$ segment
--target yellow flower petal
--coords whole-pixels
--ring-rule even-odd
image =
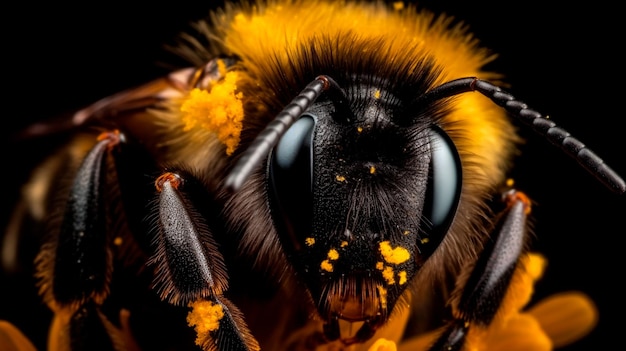
[[[535,281],[541,277],[546,264],[546,260],[542,255],[534,253],[528,253],[530,254],[520,257],[520,264],[512,278],[511,283],[495,317],[491,324],[486,327],[475,325],[471,326],[466,338],[467,349],[472,350],[492,350],[487,345],[489,339],[493,336],[497,336],[507,332],[509,320],[518,317],[522,308],[529,302],[533,294]],[[528,330],[527,332],[532,334],[536,330]],[[538,330],[543,334],[540,328],[537,327]],[[512,326],[516,328],[519,326]]]
[[[527,314],[520,314],[510,318],[502,328],[497,328],[481,329],[482,333],[473,335],[474,338],[478,337],[483,338],[479,341],[475,340],[466,346],[466,349],[472,350],[507,351],[549,351],[553,349],[553,344],[534,317]],[[401,343],[398,347],[398,351],[426,351],[436,340],[443,329],[438,330],[409,339]]]
[[[529,309],[528,313],[535,317],[541,325],[543,329],[552,340],[555,347],[563,346],[574,342],[586,335],[594,328],[598,320],[598,313],[594,303],[585,295],[579,292],[566,292],[553,295],[542,300]]]
[[[552,350],[552,343],[549,337],[545,334],[537,320],[533,317],[527,314],[521,314],[511,318],[507,321],[506,326],[495,333],[490,333],[485,343],[485,350],[504,351],[548,351]]]
[[[390,318],[387,324],[385,324],[382,328],[378,329],[372,339],[363,345],[363,347],[358,350],[381,351],[396,351],[397,345],[401,339],[410,314],[410,309],[402,307],[404,308],[396,311]],[[384,296],[385,292],[381,292],[381,296]]]
[[[426,351],[434,343],[441,332],[441,330],[431,332],[414,337],[402,342],[398,347],[398,351]]]
[[[369,351],[397,351],[396,345],[395,342],[382,338],[378,338],[375,342],[368,350]]]
[[[542,300],[526,312],[520,311],[532,296],[534,282],[542,276],[546,261],[541,255],[530,254],[522,258],[520,267],[515,274],[508,292],[493,323],[485,328],[478,325],[472,325],[466,337],[465,350],[478,351],[491,350],[500,351],[549,351],[573,343],[590,332],[597,323],[598,315],[595,305],[586,295],[578,292],[569,292],[557,294]],[[398,351],[425,351],[435,341],[441,331],[435,331],[402,342],[398,347]]]
[[[32,343],[25,337],[21,331],[12,324],[8,322],[0,320],[0,350],[7,351],[36,351],[36,350]]]

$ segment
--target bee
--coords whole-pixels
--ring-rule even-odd
[[[174,71],[165,77],[98,101],[61,121],[30,127],[25,134],[73,135],[61,149],[41,163],[26,186],[9,225],[25,239],[40,241],[34,262],[36,288],[51,315],[50,349],[241,350],[368,350],[382,337],[401,339],[402,325],[442,329],[431,350],[463,348],[471,331],[496,319],[510,283],[531,243],[528,214],[531,200],[507,183],[521,139],[514,125],[519,122],[571,155],[610,189],[622,195],[626,187],[622,179],[588,148],[544,116],[499,87],[500,75],[482,68],[494,59],[466,30],[447,18],[405,4],[281,0],[227,5],[193,27],[197,33],[184,34],[174,51],[194,66]]]

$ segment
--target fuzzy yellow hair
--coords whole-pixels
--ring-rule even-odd
[[[420,68],[420,61],[429,60],[438,72],[432,86],[457,78],[472,76],[494,81],[499,78],[498,74],[481,70],[495,56],[480,46],[464,26],[445,16],[436,16],[431,13],[397,3],[390,5],[382,2],[269,0],[255,3],[228,4],[225,9],[213,14],[210,22],[203,22],[197,26],[209,45],[179,51],[198,64],[219,56],[229,56],[238,58],[237,66],[230,68],[239,71],[238,91],[243,92],[245,111],[244,124],[254,129],[250,134],[250,138],[271,119],[316,75],[330,73],[311,64],[311,60],[321,57],[326,69],[334,67],[343,70],[351,69],[357,73],[373,70],[380,76],[401,72],[390,80],[401,80]],[[477,93],[460,96],[454,100],[453,108],[439,122],[455,142],[470,176],[464,184],[472,190],[483,192],[503,181],[510,157],[517,139],[513,128],[502,110]]]

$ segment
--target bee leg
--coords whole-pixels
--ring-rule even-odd
[[[48,348],[52,350],[117,350],[115,351],[127,350],[124,344],[124,340],[122,335],[118,328],[113,325],[103,314],[100,310],[100,305],[92,301],[88,301],[77,308],[71,315],[61,312],[55,314],[52,325],[50,329],[50,338],[48,341]]]
[[[108,295],[112,271],[112,254],[109,247],[108,224],[105,194],[108,171],[107,157],[111,149],[120,142],[120,134],[116,132],[100,134],[98,141],[86,155],[74,176],[59,224],[52,227],[54,231],[39,253],[36,260],[36,275],[39,279],[39,290],[45,301],[54,313],[58,332],[51,332],[49,343],[55,345],[58,350],[93,350],[92,338],[96,334],[103,337],[93,338],[98,344],[100,349],[115,349],[113,340],[104,336],[108,334],[105,319],[98,310]]]
[[[488,241],[485,247],[458,297],[453,297],[456,307],[454,312],[455,318],[431,348],[431,350],[460,350],[466,342],[467,333],[472,326],[484,327],[489,326],[498,312],[524,249],[527,236],[527,216],[530,211],[530,200],[522,193],[512,190],[503,195],[506,207],[500,216],[493,231],[492,240]]]
[[[222,296],[215,296],[204,299],[200,299],[191,303],[192,310],[188,315],[187,320],[190,326],[194,326],[198,335],[196,342],[203,350],[254,351],[259,351],[260,347],[258,343],[247,327],[243,319],[243,315],[235,305]],[[222,344],[226,347],[224,350]]]
[[[176,305],[187,305],[192,308],[187,318],[188,324],[195,327],[198,336],[195,342],[205,350],[219,350],[246,351],[259,350],[259,345],[249,331],[240,311],[222,295],[228,286],[228,278],[224,261],[209,227],[198,213],[195,202],[191,200],[191,196],[203,192],[202,186],[196,186],[193,177],[182,177],[180,173],[166,172],[156,180],[155,185],[158,193],[157,210],[157,232],[155,238],[156,250],[149,263],[156,265],[156,284],[162,299]]]

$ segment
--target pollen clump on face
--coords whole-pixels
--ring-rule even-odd
[[[187,316],[188,325],[194,327],[198,336],[198,340],[195,342],[201,342],[201,336],[203,336],[210,332],[217,330],[219,327],[220,320],[224,317],[223,307],[219,304],[204,300],[201,300],[190,303],[191,310]]]
[[[215,134],[220,142],[226,146],[226,152],[228,155],[232,154],[238,145],[240,140],[240,135],[244,113],[242,100],[243,96],[242,92],[237,92],[237,82],[239,78],[239,73],[234,71],[229,72],[225,72],[222,80],[214,84],[209,91],[196,88],[192,90],[182,104],[180,108],[185,132],[198,127]],[[224,66],[219,69],[225,71]],[[220,60],[219,64],[223,65]]]
[[[311,245],[312,247],[315,243],[315,238],[309,237],[305,239],[305,244],[310,247]]]
[[[328,259],[331,260],[337,260],[339,258],[339,254],[337,250],[335,249],[330,249],[328,253]]]
[[[389,266],[386,266],[382,271],[382,275],[383,277],[389,285],[391,285],[395,284],[395,274],[393,268]]]
[[[123,239],[121,237],[117,236],[116,236],[113,241],[113,244],[116,246],[121,246],[123,242]]]
[[[329,272],[333,272],[333,268],[334,270],[332,263],[330,263],[330,261],[326,259],[321,262],[320,267],[323,270]]]
[[[407,281],[407,272],[405,271],[402,271],[398,272],[398,276],[399,282],[397,282],[401,285],[405,284]]]
[[[321,269],[328,272],[332,272],[333,270],[333,266],[331,262],[337,260],[339,257],[339,252],[335,249],[330,249],[327,254],[327,259],[323,260],[320,266]]]
[[[410,257],[410,253],[406,248],[399,246],[393,249],[389,241],[384,241],[379,244],[379,249],[382,256],[385,261],[390,264],[400,264],[407,261]]]

